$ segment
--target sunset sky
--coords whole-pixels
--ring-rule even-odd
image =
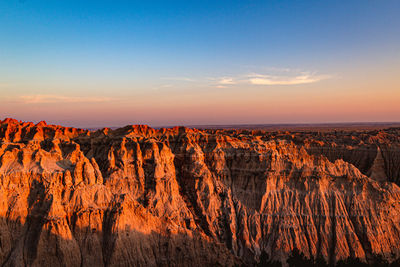
[[[128,124],[147,124],[154,126],[216,124],[345,122],[400,121],[400,1],[375,0],[345,1],[221,1],[106,1],[2,0],[0,4],[0,120],[8,117],[34,122],[45,120],[49,123],[81,127],[120,126]]]

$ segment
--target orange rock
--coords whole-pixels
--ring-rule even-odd
[[[156,130],[146,126],[127,126],[116,130],[104,129],[95,132],[40,123],[35,125],[8,119],[0,122],[0,261],[5,265],[51,266],[55,265],[82,266],[122,265],[145,266],[169,265],[178,266],[219,265],[226,266],[258,264],[262,254],[286,264],[286,260],[293,250],[297,249],[309,258],[323,257],[330,264],[351,257],[373,264],[375,255],[380,254],[390,262],[400,256],[400,188],[394,183],[399,181],[399,131],[395,129],[383,131],[362,132],[352,135],[341,132],[299,133],[238,130],[201,130],[179,127]]]

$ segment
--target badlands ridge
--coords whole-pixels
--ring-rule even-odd
[[[8,119],[0,121],[0,263],[4,266],[251,266],[283,263],[289,265],[294,251],[306,258],[334,265],[349,259],[370,264],[375,264],[378,259],[394,263],[400,256],[400,128],[368,131],[297,132],[270,132],[243,130],[200,130],[181,127],[155,130],[147,126],[128,126],[114,130],[108,129],[93,131],[49,125],[44,122],[36,124]]]

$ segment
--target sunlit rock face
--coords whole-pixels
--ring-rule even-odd
[[[9,119],[0,122],[0,262],[5,266],[213,266],[257,265],[267,255],[268,261],[279,261],[286,265],[291,252],[296,249],[311,259],[321,258],[331,265],[348,258],[356,258],[372,264],[378,254],[390,262],[400,257],[400,188],[396,185],[400,180],[400,129],[391,129],[379,132],[271,133],[259,131],[199,130],[180,127],[155,130],[146,126],[129,126],[115,130],[103,129],[95,132],[40,123],[36,125]]]

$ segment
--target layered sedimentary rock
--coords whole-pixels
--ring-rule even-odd
[[[289,254],[296,249],[309,258],[321,258],[333,265],[342,259],[357,258],[364,262],[373,263],[375,255],[380,255],[389,262],[400,257],[400,189],[396,183],[399,179],[399,129],[391,129],[379,132],[347,133],[270,133],[258,131],[200,130],[180,127],[156,130],[146,126],[129,126],[115,130],[107,129],[92,131],[49,125],[43,122],[36,124],[7,119],[0,123],[0,261],[5,266],[101,266],[212,265],[229,266],[258,264],[264,254],[272,261],[280,261],[285,265]]]

